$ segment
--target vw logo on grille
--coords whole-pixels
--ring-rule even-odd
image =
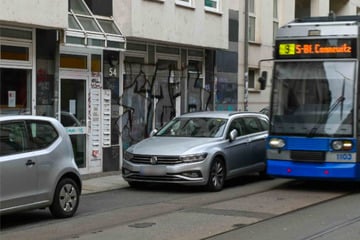
[[[152,156],[150,159],[150,163],[154,165],[156,164],[158,160],[156,156]]]

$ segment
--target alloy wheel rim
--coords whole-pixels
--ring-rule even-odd
[[[72,184],[65,184],[62,188],[59,195],[59,199],[61,208],[66,212],[71,212],[74,208],[76,206],[77,200],[77,194],[76,190]]]
[[[212,172],[213,176],[212,178],[213,184],[215,187],[220,186],[223,184],[224,175],[223,171],[223,167],[220,161],[217,161],[216,164],[215,164]]]

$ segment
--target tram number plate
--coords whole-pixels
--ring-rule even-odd
[[[337,154],[337,160],[352,160],[352,154],[348,153],[343,153],[345,154]]]

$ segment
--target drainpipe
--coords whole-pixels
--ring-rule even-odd
[[[244,43],[244,111],[248,111],[248,67],[248,50],[249,30],[249,0],[245,0],[245,24]]]

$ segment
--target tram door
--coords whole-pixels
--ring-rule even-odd
[[[76,79],[68,78],[61,78],[60,82],[61,86],[60,109],[60,120],[63,125],[66,129],[71,139],[73,147],[74,155],[76,163],[82,172],[88,167],[87,160],[86,152],[87,140],[87,102],[87,78],[80,78]]]

